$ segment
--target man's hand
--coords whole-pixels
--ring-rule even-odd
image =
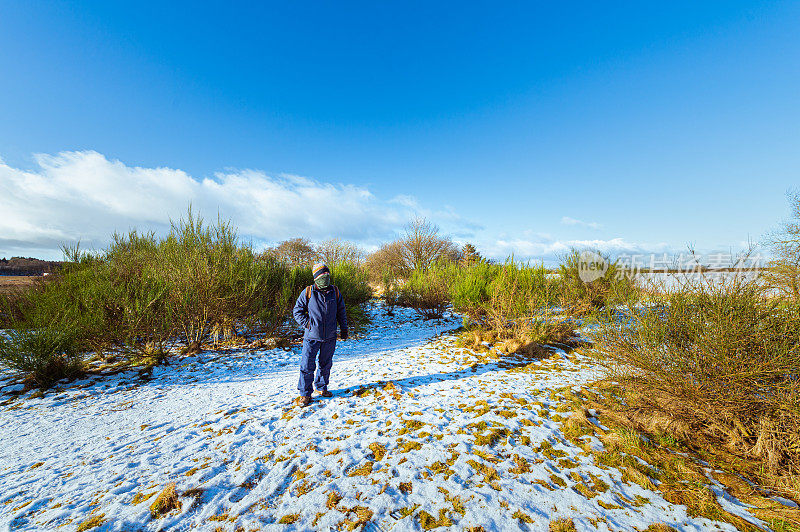
[[[348,339],[348,331],[344,331],[340,333],[340,339],[343,340],[343,341]]]

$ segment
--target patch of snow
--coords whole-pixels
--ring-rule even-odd
[[[797,508],[798,504],[791,500],[778,496],[772,496],[771,499],[783,505],[788,507]]]
[[[0,389],[0,393],[12,393],[19,392],[23,391],[25,387],[24,384],[16,384],[12,385],[6,386]]]
[[[764,530],[770,530],[763,521],[751,515],[746,508],[753,508],[752,505],[742,502],[725,491],[724,486],[705,470],[705,475],[710,481],[709,489],[714,493],[718,502],[724,510],[733,515],[736,515],[756,526]]]

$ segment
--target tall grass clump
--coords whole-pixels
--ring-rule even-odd
[[[350,260],[342,260],[329,264],[332,281],[339,289],[347,306],[360,305],[370,300],[373,294],[369,284],[369,275],[366,269],[355,262]]]
[[[574,325],[553,309],[559,294],[558,280],[551,278],[543,266],[520,265],[510,259],[505,264],[497,266],[492,279],[486,288],[488,298],[482,301],[476,301],[463,308],[478,326],[474,328],[473,335],[476,344],[484,341],[499,342],[501,350],[510,353],[538,354],[543,344],[569,343],[574,334]],[[459,287],[463,289],[471,286],[466,284]],[[472,289],[477,286],[473,282]]]
[[[558,280],[551,277],[543,266],[522,265],[510,259],[503,264],[492,264],[481,260],[468,263],[438,262],[423,269],[415,269],[410,278],[399,290],[398,304],[414,308],[425,317],[439,317],[450,304],[454,311],[464,314],[468,331],[467,336],[477,344],[487,341],[500,343],[506,352],[526,352],[541,344],[562,342],[571,337],[573,332],[572,325],[556,314],[554,307],[558,301],[560,292]]]
[[[796,495],[800,490],[800,305],[795,301],[769,297],[761,284],[736,276],[721,280],[700,279],[679,289],[664,293],[660,303],[645,307],[629,307],[629,319],[603,325],[595,336],[611,379],[621,385],[632,416],[644,419],[659,417],[668,419],[699,447],[709,448],[716,444],[743,458],[759,460],[754,472],[766,485]]]
[[[588,282],[583,279],[581,274],[582,262],[586,259],[579,250],[573,249],[564,258],[558,270],[561,291],[560,298],[562,307],[572,315],[583,316],[606,308],[611,305],[628,302],[631,298],[635,298],[637,293],[635,281],[632,275],[621,268],[617,262],[598,252],[592,252],[592,256],[597,257],[605,270],[595,279]]]
[[[83,368],[83,358],[77,349],[75,339],[67,333],[46,328],[35,330],[11,330],[6,337],[0,336],[0,360],[6,366],[12,369],[29,375],[35,384],[41,388],[47,388],[60,379],[80,374]]]

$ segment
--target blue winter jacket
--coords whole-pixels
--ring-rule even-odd
[[[335,338],[337,333],[337,322],[341,329],[342,338],[348,336],[348,328],[344,301],[338,290],[332,285],[323,291],[315,286],[310,290],[310,298],[306,295],[309,291],[304,289],[298,298],[293,310],[293,317],[299,325],[304,328],[304,339],[317,340],[327,340]]]

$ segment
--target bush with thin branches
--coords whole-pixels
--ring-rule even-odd
[[[408,223],[400,239],[386,244],[367,258],[366,265],[374,281],[380,281],[387,272],[396,279],[409,279],[415,270],[424,270],[435,263],[446,262],[457,262],[461,260],[461,250],[447,237],[441,235],[439,227],[424,218],[417,218]]]
[[[267,249],[264,253],[289,266],[309,266],[318,260],[320,256],[312,243],[309,239],[301,237],[297,237],[280,242],[275,248]]]
[[[766,235],[764,242],[772,253],[772,259],[762,273],[762,277],[768,287],[778,293],[800,302],[800,191],[794,191],[787,194],[791,208],[792,216],[790,220],[784,222],[776,229]]]
[[[594,335],[611,379],[623,385],[631,410],[668,416],[686,426],[698,441],[718,442],[743,458],[757,458],[763,463],[760,479],[774,488],[797,493],[800,484],[800,313],[798,302],[769,297],[761,283],[736,275],[721,280],[702,277],[677,289],[663,293],[659,301],[648,306],[630,305],[621,319],[603,324]]]
[[[329,266],[333,266],[340,263],[347,263],[359,266],[364,262],[365,254],[364,250],[353,243],[341,240],[333,237],[318,244],[315,249],[318,258]]]
[[[78,247],[65,249],[66,263],[48,282],[39,284],[12,300],[4,300],[3,316],[11,335],[0,353],[0,363],[19,371],[32,373],[43,382],[49,379],[43,376],[58,365],[53,362],[65,361],[63,374],[72,373],[72,361],[88,354],[123,355],[122,363],[159,363],[181,343],[185,352],[197,350],[203,345],[233,338],[243,333],[273,336],[286,323],[295,300],[302,289],[312,282],[310,265],[292,266],[269,254],[255,254],[250,246],[241,244],[231,224],[220,220],[208,225],[190,209],[186,217],[174,223],[167,237],[159,238],[152,233],[115,234],[108,248],[98,253],[83,253]],[[334,278],[348,304],[358,305],[371,297],[366,273],[359,265],[340,261],[332,267]],[[61,349],[52,338],[69,338],[70,350]],[[13,357],[14,349],[25,354],[25,358]]]

